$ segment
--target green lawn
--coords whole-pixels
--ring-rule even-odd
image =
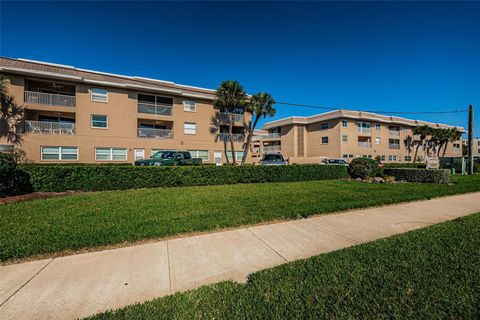
[[[73,251],[91,247],[139,241],[144,239],[165,237],[183,233],[211,230],[282,219],[294,219],[311,215],[355,208],[365,207],[467,192],[480,191],[480,175],[473,176],[457,176],[451,177],[455,185],[410,184],[372,184],[347,181],[310,181],[304,182],[188,187],[119,191],[83,194],[0,206],[0,261],[11,261],[32,256],[67,251]]]
[[[252,274],[246,284],[227,282],[202,287],[196,290],[171,296],[124,308],[114,313],[110,312],[96,315],[92,319],[283,319],[480,319],[480,305],[480,213],[427,228],[291,263]]]

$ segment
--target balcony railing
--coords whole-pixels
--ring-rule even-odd
[[[358,127],[358,133],[365,134],[370,134],[371,132],[371,128],[362,127]]]
[[[269,134],[265,134],[254,136],[252,137],[252,141],[258,141],[266,139],[280,139],[280,133],[267,133]]]
[[[172,139],[173,137],[173,130],[169,129],[163,129],[143,128],[138,128],[137,131],[137,136],[140,138],[146,138],[167,139]]]
[[[372,146],[371,142],[368,142],[358,141],[358,147],[363,148],[371,148]]]
[[[245,137],[244,134],[232,134],[232,140],[235,142],[244,142]],[[227,133],[220,133],[219,135],[219,139],[222,141],[228,142],[230,141],[229,136],[231,136]]]
[[[158,115],[171,116],[172,114],[172,106],[170,105],[155,104],[142,102],[139,101],[137,104],[137,109],[138,113],[142,113],[149,114]]]
[[[281,150],[281,145],[274,145],[272,146],[264,146],[263,149],[264,152],[280,152]]]
[[[62,106],[75,107],[76,103],[76,97],[74,96],[57,94],[41,93],[43,92],[24,91],[24,97],[25,103],[42,104],[47,105],[58,106]]]
[[[394,137],[399,137],[400,135],[400,131],[393,130],[389,130],[389,136]]]
[[[389,149],[400,149],[400,144],[395,144],[389,143]]]
[[[234,123],[243,123],[244,121],[244,115],[239,113],[232,113],[232,119]],[[220,114],[219,112],[219,120],[221,123],[228,124],[229,120],[228,115],[229,114],[225,112],[221,112]]]
[[[66,135],[75,135],[75,123],[65,123],[53,122],[37,121],[25,120],[24,123],[24,132],[27,133],[51,134]]]

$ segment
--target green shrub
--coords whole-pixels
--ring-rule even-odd
[[[426,168],[426,164],[424,163],[385,163],[384,166],[384,168]]]
[[[444,169],[430,169],[408,168],[386,168],[383,170],[385,175],[393,176],[398,181],[416,182],[425,183],[435,183],[444,184],[449,183],[450,174],[450,170]]]
[[[356,158],[351,161],[349,169],[350,169],[350,175],[354,178],[358,178],[365,179],[369,177],[375,177],[379,171],[378,165],[377,161],[372,159],[366,158]]]
[[[32,186],[30,182],[30,177],[28,173],[18,168],[16,160],[13,154],[5,153],[0,153],[0,197],[24,194],[32,191]]]
[[[284,182],[348,178],[347,169],[343,166],[304,165],[290,166],[217,166],[165,167],[109,166],[89,165],[73,166],[24,164],[22,167],[31,174],[34,189],[38,191],[52,191],[57,192],[69,190],[83,190],[87,191],[128,189],[137,188],[165,187],[232,184],[239,183]]]

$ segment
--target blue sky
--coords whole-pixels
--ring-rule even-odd
[[[292,3],[284,2],[226,2],[144,2],[82,2],[9,2],[1,1],[0,55],[10,57],[20,57],[59,63],[108,72],[157,78],[184,84],[214,88],[224,79],[238,79],[249,92],[268,91],[279,101],[342,108],[395,111],[443,111],[467,108],[470,103],[476,105],[476,136],[480,134],[480,3],[410,2],[351,2]],[[404,115],[406,117],[467,126],[467,113],[443,115]],[[323,111],[314,109],[278,106],[277,118],[293,115],[310,115]]]

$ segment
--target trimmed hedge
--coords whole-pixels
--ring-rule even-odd
[[[285,166],[212,166],[174,167],[110,166],[87,165],[75,166],[65,166],[61,165],[48,166],[28,164],[21,167],[31,175],[34,191],[44,191],[59,192],[69,190],[97,191],[104,190],[115,190],[139,188],[189,186],[230,184],[241,183],[286,182],[348,178],[347,167],[341,166],[307,165]]]
[[[392,176],[398,181],[416,182],[425,183],[432,183],[445,184],[449,183],[450,174],[450,170],[444,169],[430,169],[408,168],[385,168],[383,171],[385,175]]]
[[[17,161],[14,155],[10,153],[0,153],[0,197],[8,196],[21,195],[32,191],[32,186],[30,182],[30,177],[27,172],[21,170],[17,164]]]
[[[384,166],[384,168],[420,168],[424,169],[426,168],[426,164],[424,163],[385,163]]]

